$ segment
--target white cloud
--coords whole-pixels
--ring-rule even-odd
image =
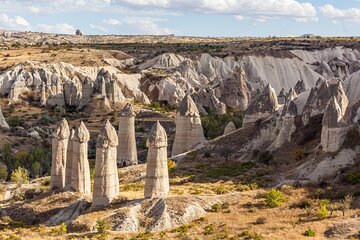
[[[73,26],[66,23],[61,23],[53,25],[47,24],[38,24],[36,27],[36,31],[51,33],[68,34],[75,34],[75,29]]]
[[[158,22],[165,21],[164,19],[153,18],[145,17],[132,17],[130,18],[126,18],[121,21],[130,29],[128,30],[132,32],[132,34],[139,34],[160,35],[165,35],[172,34],[176,33],[176,31],[172,29],[166,28],[159,26]]]
[[[109,25],[116,26],[118,26],[122,24],[118,19],[110,18],[106,19],[104,19],[103,22]]]
[[[236,20],[241,21],[245,19],[245,17],[241,15],[236,15],[235,18]]]
[[[40,9],[38,7],[32,6],[30,6],[27,8],[31,13],[36,14],[40,13]]]
[[[295,0],[221,0],[223,1],[215,0],[159,0],[161,1],[153,0],[122,0],[123,2],[127,2],[130,6],[142,8],[164,8],[177,11],[189,11],[206,13],[227,14],[236,16],[238,15],[250,17],[257,19],[271,18],[276,17],[288,17],[297,20],[303,19],[302,21],[317,21],[317,15],[315,7],[309,2],[302,3]]]
[[[12,18],[5,14],[0,14],[0,28],[2,28],[10,30],[17,30],[21,31],[26,30],[30,30],[31,28],[30,24],[24,18],[20,16],[16,16]]]
[[[358,23],[360,23],[360,8],[359,8],[339,9],[329,4],[327,4],[320,7],[320,10],[326,17],[331,19],[336,22],[341,20],[350,21]]]
[[[88,25],[90,26],[90,28],[101,31],[101,32],[108,33],[109,31],[109,30],[102,26],[92,24]]]

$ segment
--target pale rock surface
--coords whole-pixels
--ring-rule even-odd
[[[0,128],[8,130],[9,128],[10,130],[10,128],[2,112],[2,109],[0,105]]]
[[[181,62],[182,62],[186,59],[182,56],[177,54],[170,53],[167,53],[160,55],[144,63],[139,66],[139,69],[142,70],[150,68],[165,69],[174,68],[179,66]]]
[[[70,134],[69,126],[67,121],[64,118],[58,125],[53,134],[52,139],[52,155],[51,178],[51,188],[61,188],[65,187],[65,177],[66,169],[67,153],[68,141]]]
[[[70,131],[70,134],[68,142],[67,153],[66,167],[65,178],[65,186],[67,186],[71,185],[72,177],[73,162],[74,152],[74,140],[75,130],[73,127]]]
[[[227,135],[235,131],[236,131],[236,127],[234,123],[232,121],[228,123],[225,128],[224,131],[223,135]]]
[[[325,231],[326,238],[327,237],[331,239],[350,239],[355,236],[359,234],[360,224],[360,220],[359,215],[358,217],[350,219],[345,219],[347,220],[342,219],[332,226],[328,228],[329,229]]]
[[[168,160],[167,155],[167,135],[165,129],[161,126],[159,122],[156,122],[149,134],[147,141],[148,152],[147,157],[147,163],[144,194],[145,198],[154,198],[167,197],[169,190],[169,182],[167,160]]]
[[[294,87],[295,92],[299,95],[301,93],[306,91],[307,90],[305,84],[303,80],[299,80]]]
[[[71,188],[75,191],[84,194],[91,194],[90,177],[90,170],[88,158],[88,142],[90,139],[90,134],[83,122],[81,122],[79,127],[75,131],[73,139],[73,154],[72,161],[71,184]]]
[[[195,103],[192,99],[190,95],[187,94],[179,105],[176,120],[175,119],[176,129],[175,138],[172,151],[172,157],[182,153],[186,152],[196,146],[205,142],[206,140],[203,133],[203,129],[201,123],[199,112]]]
[[[99,208],[104,207],[108,205],[118,196],[119,192],[119,183],[116,160],[116,155],[117,153],[116,148],[118,144],[118,137],[115,129],[107,119],[98,136],[96,147],[96,156],[95,169],[94,182],[93,199],[92,208]]]
[[[136,114],[132,106],[128,102],[122,110],[121,109],[120,115],[118,135],[118,140],[119,144],[117,148],[117,162],[118,166],[127,166],[134,165],[138,164],[137,152],[135,134],[135,120]]]
[[[272,113],[278,110],[279,106],[277,98],[277,96],[274,89],[272,88],[270,84],[268,84],[258,97],[253,101],[247,109],[245,113],[244,121],[244,125],[250,123],[255,122],[259,119],[269,116]]]
[[[325,111],[322,123],[321,142],[322,148],[323,146],[323,151],[328,152],[336,152],[341,146],[344,143],[348,129],[347,123],[345,118],[346,108],[348,106],[343,106],[343,108],[339,105],[335,97],[332,97],[325,110]]]

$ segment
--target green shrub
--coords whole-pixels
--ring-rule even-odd
[[[321,202],[320,200],[320,205],[317,211],[317,214],[320,219],[324,219],[328,217],[330,213],[329,212],[328,208],[329,204],[330,204],[328,200],[322,200]]]
[[[65,223],[62,223],[59,227],[53,228],[50,233],[52,234],[50,235],[55,235],[59,236],[63,235],[67,233],[67,228]]]
[[[214,233],[215,233],[215,226],[214,224],[210,224],[206,226],[205,227],[205,228],[203,232],[204,235],[210,235]]]
[[[47,178],[43,180],[40,184],[42,186],[50,186],[51,183],[50,178]]]
[[[315,230],[309,229],[304,232],[304,236],[311,237],[315,237],[316,233],[315,235]]]
[[[185,236],[187,232],[188,233],[190,231],[191,227],[190,225],[183,225],[175,229],[175,232],[179,233],[180,236]]]
[[[207,139],[213,139],[217,137],[222,135],[226,126],[230,121],[234,122],[235,126],[238,128],[242,126],[243,117],[243,113],[241,112],[237,112],[229,110],[228,109],[227,113],[222,115],[216,114],[212,111],[210,110],[209,109],[208,114],[204,115],[201,116],[202,125],[204,129],[204,134]]]
[[[7,119],[8,125],[11,127],[17,127],[22,125],[22,121],[20,117],[16,116],[15,117],[11,117]]]
[[[274,189],[271,190],[265,194],[265,200],[266,206],[271,207],[278,207],[280,206],[287,201],[286,197],[284,195],[281,191]]]
[[[169,159],[167,162],[168,164],[168,171],[170,174],[175,172],[176,168],[176,162],[172,160]]]
[[[137,182],[135,183],[131,183],[124,185],[125,186],[121,189],[124,191],[142,191],[144,188],[144,186],[142,182]]]
[[[235,188],[237,192],[238,191],[241,192],[246,191],[255,190],[259,188],[259,185],[257,183],[245,184],[240,183],[238,184],[237,184]]]
[[[251,232],[246,230],[239,234],[239,236],[243,238],[243,239],[250,240],[262,240],[265,238],[262,235],[254,233]]]
[[[207,176],[213,178],[218,178],[222,176],[225,177],[235,177],[240,175],[246,172],[255,166],[255,163],[248,161],[250,162],[241,162],[243,163],[234,162],[226,163],[219,166],[209,167],[209,169],[207,169]]]
[[[8,169],[6,165],[1,163],[0,164],[0,180],[5,180],[3,181],[7,180],[8,174]]]
[[[22,167],[18,167],[17,169],[12,172],[11,176],[10,181],[16,183],[27,183],[29,180],[29,173],[26,169]]]
[[[95,228],[96,228],[97,233],[102,234],[107,233],[105,232],[111,228],[111,223],[106,219],[98,219],[96,222]]]
[[[360,172],[355,171],[357,172],[352,172],[348,174],[347,174],[346,178],[346,182],[347,182],[353,185],[360,184]]]

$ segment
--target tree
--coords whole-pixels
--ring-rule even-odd
[[[31,169],[33,177],[39,177],[41,175],[42,169],[41,164],[37,161],[36,161],[31,165]]]
[[[12,172],[10,181],[16,183],[27,183],[29,180],[29,173],[26,169],[22,167],[18,167],[17,169]]]
[[[0,180],[4,180],[5,181],[7,179],[8,175],[8,169],[6,165],[2,163],[0,163]]]

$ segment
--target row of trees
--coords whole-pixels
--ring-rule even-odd
[[[14,153],[10,144],[5,144],[1,150],[0,171],[0,180],[9,180],[12,172],[17,169],[21,168],[26,169],[29,173],[30,177],[34,178],[39,177],[50,174],[51,166],[51,151],[40,146],[36,146],[29,151],[22,150]]]

